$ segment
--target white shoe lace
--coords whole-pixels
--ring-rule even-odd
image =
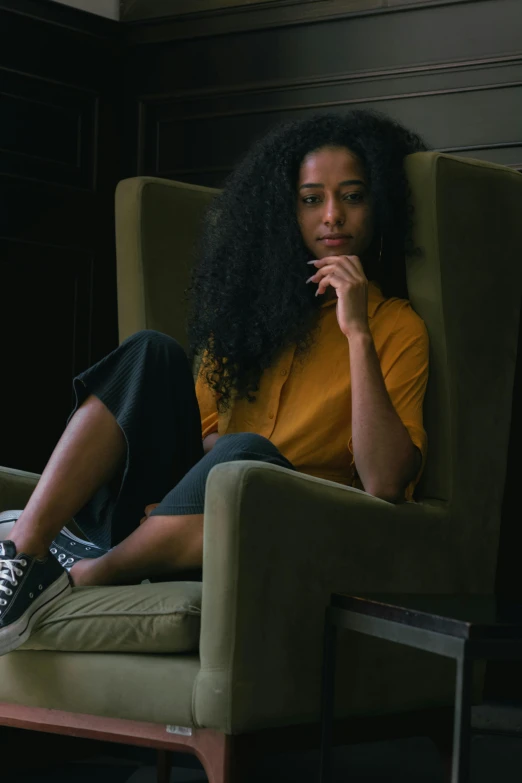
[[[27,561],[22,558],[18,559],[0,559],[0,582],[3,580],[8,582],[15,587],[18,585],[17,577],[23,576],[23,571],[15,565],[18,564],[24,567],[27,565]],[[0,606],[1,607],[7,605],[7,601],[1,594],[9,596],[13,595],[13,590],[4,584],[0,584]],[[0,616],[2,614],[2,610],[0,607]]]

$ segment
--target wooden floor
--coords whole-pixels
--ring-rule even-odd
[[[417,783],[442,783],[442,772],[437,752],[428,740],[420,738],[386,743],[377,743],[336,749],[336,783]],[[57,757],[56,765],[43,772],[33,771],[25,775],[22,769],[16,783],[155,783],[155,770],[152,765],[153,759],[144,756],[127,759],[99,756],[84,762],[68,762],[62,764]],[[472,746],[472,783],[522,783],[522,737],[479,735],[474,738]],[[317,783],[317,753],[311,753],[298,756],[288,754],[267,759],[257,771],[255,779],[245,783]],[[182,765],[192,764],[173,768],[171,783],[206,782],[206,777],[195,761],[183,756]]]

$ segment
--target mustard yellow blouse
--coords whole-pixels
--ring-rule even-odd
[[[254,432],[268,438],[294,466],[300,472],[352,486],[363,488],[356,474],[352,444],[352,415],[349,349],[347,340],[337,325],[335,299],[323,303],[316,341],[303,361],[294,357],[294,346],[286,349],[275,364],[264,373],[254,403],[243,400],[236,401],[225,414],[218,414],[215,395],[200,375],[195,383],[202,421],[202,437],[216,431],[221,435],[242,432]],[[423,470],[426,456],[427,438],[423,425],[423,402],[428,376],[428,335],[424,324],[407,300],[395,298],[385,299],[376,284],[370,282],[368,290],[368,312],[370,328],[390,399],[414,443],[422,453],[422,468],[405,491],[405,500],[412,500],[413,492]]]

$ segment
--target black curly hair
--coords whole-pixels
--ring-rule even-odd
[[[312,343],[321,303],[304,282],[309,273],[306,263],[311,257],[302,238],[296,215],[296,190],[300,166],[307,154],[324,147],[346,147],[358,156],[365,167],[374,210],[375,234],[384,238],[381,263],[364,273],[378,284],[385,296],[407,297],[404,260],[405,250],[411,251],[411,221],[408,186],[402,161],[407,154],[427,149],[422,139],[387,116],[367,110],[357,110],[344,114],[322,114],[278,126],[255,144],[227,179],[223,190],[214,200],[206,216],[200,247],[190,286],[189,333],[192,356],[203,356],[202,369],[211,388],[217,392],[219,410],[226,410],[234,396],[254,400],[263,371],[273,364],[281,350],[292,344],[296,344],[296,356],[303,358]]]

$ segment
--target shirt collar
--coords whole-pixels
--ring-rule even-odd
[[[368,288],[368,317],[373,318],[378,307],[385,299],[378,285],[373,281],[369,281]],[[326,308],[337,303],[335,298],[328,301],[321,305],[321,308]]]

